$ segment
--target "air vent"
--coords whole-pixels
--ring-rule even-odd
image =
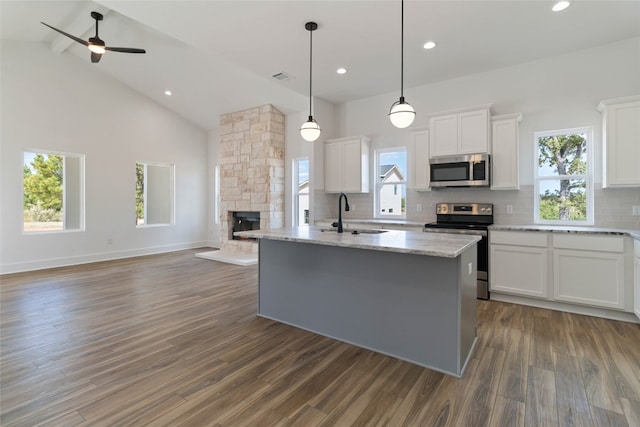
[[[279,72],[271,76],[274,78],[280,81],[286,81],[296,78],[291,75],[283,71],[284,72]]]

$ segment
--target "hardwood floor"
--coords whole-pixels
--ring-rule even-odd
[[[424,426],[640,426],[640,325],[491,301],[478,302],[478,346],[461,380],[256,316],[257,267],[241,267],[195,258],[195,250],[116,261],[2,276],[0,307],[1,356],[0,425],[5,426],[112,426],[117,425],[298,426],[395,425]]]

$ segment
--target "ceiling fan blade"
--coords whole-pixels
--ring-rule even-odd
[[[143,54],[147,52],[143,49],[136,48],[116,47],[105,47],[105,50],[124,53],[136,53]]]
[[[103,55],[98,53],[92,52],[91,53],[91,62],[94,63],[98,63],[100,60],[102,56]]]
[[[86,46],[88,45],[88,42],[84,40],[65,32],[49,25],[43,22],[40,22],[44,25],[50,28],[59,33],[68,37],[77,42]]]

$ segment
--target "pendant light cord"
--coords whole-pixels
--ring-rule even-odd
[[[312,38],[313,30],[309,30],[310,36],[310,65],[309,70],[310,70],[309,91],[309,113],[310,119],[312,116]]]
[[[404,0],[402,0],[401,5],[401,99],[402,101],[404,97],[403,94],[403,74],[404,76],[403,67],[403,62],[404,32]]]

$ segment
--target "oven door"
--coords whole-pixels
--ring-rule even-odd
[[[456,234],[465,234],[480,235],[481,239],[477,244],[477,298],[487,300],[489,299],[488,275],[488,231],[484,229],[483,230],[463,228],[448,228],[442,225],[428,224],[424,226],[423,232],[430,232]]]

